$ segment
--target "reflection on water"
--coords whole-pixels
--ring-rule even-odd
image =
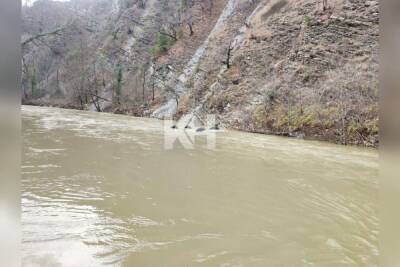
[[[161,121],[78,111],[24,106],[22,110],[23,124],[23,149],[22,184],[23,266],[273,266],[377,266],[378,250],[378,223],[377,212],[378,174],[377,153],[373,150],[268,136],[226,131],[218,133],[216,150],[206,150],[205,140],[199,137],[194,150],[187,150],[178,146],[173,150],[163,150],[163,126]]]

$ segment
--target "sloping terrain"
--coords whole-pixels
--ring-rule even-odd
[[[145,1],[92,2],[85,0],[89,8],[79,17],[75,11],[68,15],[68,23],[83,32],[79,34],[70,27],[59,36],[39,38],[52,49],[30,43],[25,49],[24,102],[36,104],[57,105],[162,118],[173,116],[178,118],[187,113],[202,117],[208,114],[217,114],[220,123],[225,127],[254,132],[276,134],[331,141],[338,143],[378,146],[378,72],[379,6],[377,0],[328,0],[326,5],[324,1],[302,0],[276,0],[250,1],[246,0],[172,1],[151,0]],[[39,9],[39,4],[54,5],[52,1],[41,1],[25,9],[24,18],[39,16],[33,12]],[[64,50],[54,54],[62,38],[67,39],[63,43]],[[25,36],[32,36],[39,30],[28,28]],[[72,1],[57,5],[73,6]],[[45,21],[44,25],[50,30],[51,26]],[[48,8],[48,12],[53,12],[54,8]]]

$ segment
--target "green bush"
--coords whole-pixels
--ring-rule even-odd
[[[171,46],[175,43],[175,40],[172,38],[166,35],[159,33],[158,33],[156,37],[156,40],[154,44],[150,49],[150,53],[154,56],[156,57],[167,52]]]
[[[306,15],[304,18],[304,21],[307,26],[310,26],[312,21],[312,18],[311,17]]]
[[[276,102],[277,96],[278,98],[278,94],[277,90],[273,89],[270,89],[265,91],[265,102],[269,104]]]

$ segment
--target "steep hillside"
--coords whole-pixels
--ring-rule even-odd
[[[104,11],[99,17],[93,14],[100,8],[97,3],[91,3],[83,17],[72,13],[67,23],[81,29],[83,24],[94,20],[98,26],[92,32],[86,31],[73,38],[77,33],[71,29],[56,37],[46,37],[39,40],[56,42],[50,50],[39,45],[29,44],[24,54],[28,66],[25,72],[24,103],[70,106],[80,108],[162,118],[173,116],[177,118],[187,114],[200,117],[210,114],[217,114],[220,124],[227,128],[331,141],[339,143],[378,146],[378,72],[379,6],[377,0],[328,0],[325,6],[322,1],[304,0],[278,0],[250,1],[246,0],[172,1],[150,0],[111,3],[103,0]],[[64,42],[65,50],[57,54],[58,62],[54,61],[54,49],[65,36],[70,40]],[[27,36],[33,36],[34,29],[27,29]],[[46,71],[44,67],[46,60],[51,63]],[[36,5],[25,11],[31,14]],[[33,87],[42,93],[34,94]]]

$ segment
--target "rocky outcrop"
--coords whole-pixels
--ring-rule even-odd
[[[331,141],[339,143],[378,146],[378,64],[379,10],[377,1],[330,1],[328,8],[324,11],[319,1],[262,1],[257,5],[243,2],[237,4],[237,9],[221,28],[218,37],[210,43],[203,59],[199,61],[201,71],[193,76],[193,89],[188,98],[199,97],[198,102],[206,101],[203,109],[203,113],[216,113],[225,127],[254,132],[275,134]],[[222,63],[229,45],[233,45],[231,62],[229,69]],[[191,102],[189,110],[199,106]]]

